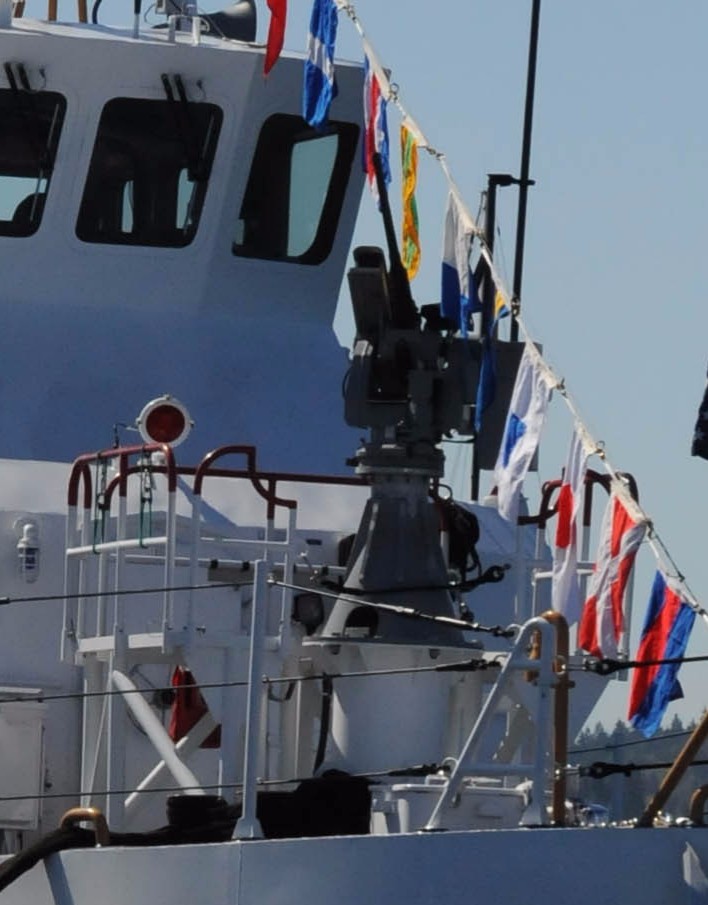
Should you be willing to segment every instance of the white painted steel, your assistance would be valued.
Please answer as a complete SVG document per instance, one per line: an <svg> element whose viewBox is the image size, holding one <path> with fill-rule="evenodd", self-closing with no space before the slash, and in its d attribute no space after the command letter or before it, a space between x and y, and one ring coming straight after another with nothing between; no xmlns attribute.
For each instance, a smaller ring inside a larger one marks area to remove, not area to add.
<svg viewBox="0 0 708 905"><path fill-rule="evenodd" d="M263 641L266 629L267 609L269 598L268 575L268 562L260 559L255 565L255 577L253 602L251 608L251 640L249 660L249 681L247 701L242 803L242 813L237 822L234 832L235 838L258 839L264 835L256 814L256 786L261 736L261 721L263 717L262 671L263 655Z"/></svg>
<svg viewBox="0 0 708 905"><path fill-rule="evenodd" d="M630 905L683 905L691 899L682 875L682 858L687 842L694 848L704 867L708 864L708 833L699 829L638 830L605 828L566 830L547 828L366 837L236 842L168 848L89 849L55 855L3 893L3 905L54 905L70 901L75 905L95 905L99 892L102 905L152 905L156 902L186 905L297 905L302 903L366 905L430 905L435 902L456 905L489 902L517 905L546 902L593 905L603 902Z"/></svg>
<svg viewBox="0 0 708 905"><path fill-rule="evenodd" d="M183 763L216 728L217 724L210 712L207 712L186 735L181 738L174 746L175 753ZM168 765L164 759L159 761L144 779L137 785L136 790L128 795L125 800L125 809L126 817L130 818L138 812L147 799L146 793L155 787L169 770Z"/></svg>
<svg viewBox="0 0 708 905"><path fill-rule="evenodd" d="M118 670L113 670L111 674L112 684L122 693L124 702L138 721L178 785L184 788L184 794L203 795L199 780L177 755L174 744L157 718L154 712L145 701L134 684Z"/></svg>

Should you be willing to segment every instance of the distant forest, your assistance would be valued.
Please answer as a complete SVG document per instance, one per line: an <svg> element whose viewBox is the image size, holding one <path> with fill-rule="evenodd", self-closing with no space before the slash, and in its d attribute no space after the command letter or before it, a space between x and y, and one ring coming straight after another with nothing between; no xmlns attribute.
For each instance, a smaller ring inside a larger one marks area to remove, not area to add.
<svg viewBox="0 0 708 905"><path fill-rule="evenodd" d="M639 817L667 771L668 766L650 768L654 765L669 765L681 750L695 727L695 721L685 726L677 715L668 729L657 732L650 740L619 720L609 734L599 722L593 731L585 729L570 747L568 764L588 767L594 763L625 765L628 769L628 775L619 773L600 778L568 776L568 797L603 805L608 809L612 821L628 820ZM708 741L694 758L699 763L690 767L663 809L665 813L674 818L688 815L690 797L697 788L708 783Z"/></svg>

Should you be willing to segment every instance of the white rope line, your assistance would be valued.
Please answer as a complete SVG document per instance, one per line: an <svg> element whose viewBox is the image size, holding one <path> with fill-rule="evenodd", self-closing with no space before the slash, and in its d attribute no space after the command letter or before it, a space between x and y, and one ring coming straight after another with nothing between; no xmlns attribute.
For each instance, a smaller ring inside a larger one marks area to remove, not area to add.
<svg viewBox="0 0 708 905"><path fill-rule="evenodd" d="M464 226L483 241L484 233L478 226L472 214L467 207L464 200L451 175L444 155L433 146L417 122L401 102L397 85L389 77L390 71L381 62L365 32L353 4L343 0L334 0L336 7L348 16L360 36L364 52L368 58L370 67L375 74L383 97L400 111L403 123L414 136L418 148L425 151L439 162L460 211Z"/></svg>
<svg viewBox="0 0 708 905"><path fill-rule="evenodd" d="M653 520L631 495L626 483L611 463L603 444L595 440L580 415L578 408L566 387L563 379L559 378L540 353L518 313L514 315L511 296L497 270L485 239L485 235L467 206L451 174L445 154L432 145L419 125L400 100L398 85L391 81L388 70L382 65L367 36L353 4L347 0L333 0L338 9L346 14L360 35L364 52L378 81L382 95L400 111L403 123L414 136L417 146L431 155L440 165L459 210L460 218L465 228L474 234L480 243L480 253L488 267L496 292L500 294L508 310L515 316L524 340L548 385L557 391L572 414L576 428L588 453L599 457L613 483L613 489L634 521L647 524L647 543L660 567L680 590L687 603L708 625L708 614L698 601L655 528Z"/></svg>
<svg viewBox="0 0 708 905"><path fill-rule="evenodd" d="M654 521L632 496L626 483L608 458L604 445L593 438L563 380L558 377L542 356L530 336L521 317L516 317L522 335L545 379L559 394L572 414L576 427L588 452L597 455L612 480L612 490L620 500L632 519L637 523L644 523L647 527L647 535L646 542L654 555L658 565L679 588L683 597L692 609L708 624L708 614L698 600L654 526Z"/></svg>
<svg viewBox="0 0 708 905"><path fill-rule="evenodd" d="M435 148L428 139L420 126L403 104L400 98L398 87L389 77L390 71L382 63L374 50L352 3L347 0L333 0L339 10L345 13L353 24L361 39L364 52L369 60L369 64L379 82L381 92L386 101L394 105L400 112L403 123L414 136L418 148L425 151L437 161L446 179L449 189L457 205L461 221L465 229L473 234L480 241L480 253L488 266L496 290L501 296L508 310L512 311L511 296L497 270L491 253L486 243L485 231L481 229L466 203L450 171L445 154Z"/></svg>

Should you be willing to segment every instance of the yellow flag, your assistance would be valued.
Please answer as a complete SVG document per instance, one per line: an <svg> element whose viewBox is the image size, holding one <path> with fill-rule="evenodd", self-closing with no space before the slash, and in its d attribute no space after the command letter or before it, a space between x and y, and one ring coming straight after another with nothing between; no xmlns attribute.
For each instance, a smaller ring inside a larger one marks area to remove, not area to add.
<svg viewBox="0 0 708 905"><path fill-rule="evenodd" d="M509 313L509 309L506 304L504 296L501 291L497 288L494 301L494 316L495 322L503 317L508 316Z"/></svg>
<svg viewBox="0 0 708 905"><path fill-rule="evenodd" d="M417 177L418 154L414 136L405 125L401 125L400 130L402 170L402 210L403 210L401 259L410 280L414 278L418 271L420 262L419 225L415 192Z"/></svg>

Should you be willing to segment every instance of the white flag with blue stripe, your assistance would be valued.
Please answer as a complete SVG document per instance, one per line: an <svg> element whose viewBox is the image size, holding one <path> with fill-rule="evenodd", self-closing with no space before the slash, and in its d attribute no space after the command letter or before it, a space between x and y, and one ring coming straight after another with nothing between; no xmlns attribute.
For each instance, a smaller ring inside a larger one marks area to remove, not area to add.
<svg viewBox="0 0 708 905"><path fill-rule="evenodd" d="M539 354L533 345L527 342L524 349L517 375L494 473L498 496L498 510L501 515L515 525L518 519L519 499L522 485L538 445L553 387L553 380L549 371L544 367Z"/></svg>
<svg viewBox="0 0 708 905"><path fill-rule="evenodd" d="M303 118L314 128L322 128L327 122L331 103L336 94L336 88L334 76L334 58L338 16L335 0L315 0L312 10L304 77L303 100Z"/></svg>
<svg viewBox="0 0 708 905"><path fill-rule="evenodd" d="M455 196L449 192L444 223L442 258L441 314L458 325L463 336L467 337L470 314L481 310L472 272L469 265L469 261L473 237L473 225L465 223Z"/></svg>

